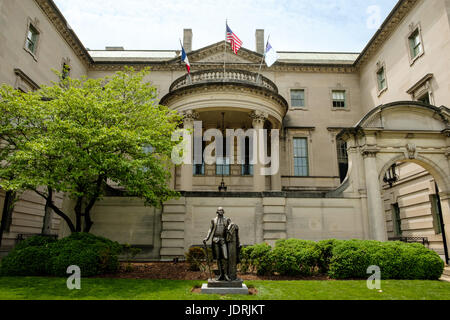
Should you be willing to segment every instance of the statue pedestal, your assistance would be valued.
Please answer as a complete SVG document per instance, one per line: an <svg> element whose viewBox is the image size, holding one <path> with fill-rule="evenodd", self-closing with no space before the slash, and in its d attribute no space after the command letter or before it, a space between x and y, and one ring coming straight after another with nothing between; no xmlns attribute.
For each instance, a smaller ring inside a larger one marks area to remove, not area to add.
<svg viewBox="0 0 450 320"><path fill-rule="evenodd" d="M232 281L217 281L213 279L209 279L207 284L203 284L201 291L202 294L241 294L248 295L249 293L248 287L244 283L243 285L243 280L240 279Z"/></svg>

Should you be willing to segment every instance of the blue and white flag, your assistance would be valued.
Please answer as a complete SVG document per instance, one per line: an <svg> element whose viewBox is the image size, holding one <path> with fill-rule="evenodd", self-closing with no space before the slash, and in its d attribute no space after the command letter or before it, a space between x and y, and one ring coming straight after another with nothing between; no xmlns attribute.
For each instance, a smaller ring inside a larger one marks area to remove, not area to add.
<svg viewBox="0 0 450 320"><path fill-rule="evenodd" d="M268 67L270 67L277 61L279 57L277 53L272 47L268 41L267 44L265 54L265 61Z"/></svg>

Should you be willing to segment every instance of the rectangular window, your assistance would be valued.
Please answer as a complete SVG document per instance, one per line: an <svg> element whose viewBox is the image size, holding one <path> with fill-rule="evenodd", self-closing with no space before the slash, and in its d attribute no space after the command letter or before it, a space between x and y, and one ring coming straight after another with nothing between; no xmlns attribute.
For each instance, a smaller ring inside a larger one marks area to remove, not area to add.
<svg viewBox="0 0 450 320"><path fill-rule="evenodd" d="M305 107L305 91L303 90L291 90L291 106L294 107Z"/></svg>
<svg viewBox="0 0 450 320"><path fill-rule="evenodd" d="M419 29L416 29L411 35L409 38L409 42L410 46L412 60L413 59L415 58L422 53L422 46Z"/></svg>
<svg viewBox="0 0 450 320"><path fill-rule="evenodd" d="M225 157L226 158L216 158L216 175L221 176L221 175L228 176L230 175L230 159Z"/></svg>
<svg viewBox="0 0 450 320"><path fill-rule="evenodd" d="M377 73L378 86L378 90L381 91L386 88L386 82L385 71L384 67L383 67L379 69Z"/></svg>
<svg viewBox="0 0 450 320"><path fill-rule="evenodd" d="M27 34L26 44L26 48L32 53L34 54L36 53L38 37L39 37L39 33L34 26L30 24L29 27Z"/></svg>
<svg viewBox="0 0 450 320"><path fill-rule="evenodd" d="M308 153L307 138L294 138L294 175L297 176L309 176Z"/></svg>
<svg viewBox="0 0 450 320"><path fill-rule="evenodd" d="M250 155L250 138L246 137L245 138L244 146L245 148L245 152L244 150L245 158L245 162L246 163L242 164L241 175L244 176L252 176L253 174L253 165L250 164L251 160Z"/></svg>
<svg viewBox="0 0 450 320"><path fill-rule="evenodd" d="M206 142L204 141L202 141L202 164L194 164L193 167L193 174L196 175L205 175L205 164L204 153L206 146Z"/></svg>
<svg viewBox="0 0 450 320"><path fill-rule="evenodd" d="M342 90L333 90L332 93L333 104L333 108L345 108L346 106L346 92Z"/></svg>
<svg viewBox="0 0 450 320"><path fill-rule="evenodd" d="M401 222L400 209L398 203L396 203L392 205L392 217L394 225L394 232L395 236L402 236Z"/></svg>

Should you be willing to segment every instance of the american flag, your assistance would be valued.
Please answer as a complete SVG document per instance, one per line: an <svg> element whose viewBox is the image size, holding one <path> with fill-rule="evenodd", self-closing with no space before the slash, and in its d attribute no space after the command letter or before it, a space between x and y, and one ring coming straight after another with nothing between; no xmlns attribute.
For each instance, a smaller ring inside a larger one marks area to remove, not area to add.
<svg viewBox="0 0 450 320"><path fill-rule="evenodd" d="M229 27L227 23L226 26L227 41L230 42L233 52L236 54L241 47L243 43L232 31Z"/></svg>

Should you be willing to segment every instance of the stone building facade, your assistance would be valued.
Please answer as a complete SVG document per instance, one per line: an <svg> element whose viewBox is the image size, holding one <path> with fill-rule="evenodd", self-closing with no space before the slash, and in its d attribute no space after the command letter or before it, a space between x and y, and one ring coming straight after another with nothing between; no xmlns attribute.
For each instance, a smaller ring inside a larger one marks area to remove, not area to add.
<svg viewBox="0 0 450 320"><path fill-rule="evenodd" d="M130 51L119 47L90 51L84 47L51 0L5 1L0 6L0 54L0 83L7 83L25 91L37 89L39 85L56 79L51 70L69 66L72 77L86 76L94 78L110 75L127 65L137 68L150 67L151 71L147 78L158 90L161 103L184 115L184 128L194 128L194 121L201 121L204 129L279 129L279 144L269 145L271 154L276 149L280 155L280 172L266 177L259 173L264 164L229 164L226 159L218 165L198 164L174 167L170 186L182 193L182 197L166 202L161 209L146 207L140 199L112 196L106 197L94 207L92 232L122 242L144 248L140 258L165 260L181 257L191 245L200 245L217 206L224 207L227 215L240 226L241 242L246 245L262 242L273 243L280 238L298 238L316 240L331 238L347 239L352 238L386 240L395 236L428 238L430 246L445 259L450 236L450 140L449 121L450 75L450 0L400 0L388 17L361 53L327 53L279 52L280 59L270 68L265 67L258 73L264 47L264 30L255 30L255 51L243 48L235 55L223 40L193 51L193 31L184 30L184 45L192 65L191 77L187 76L178 51ZM12 247L18 233L41 233L44 215L42 202L33 195L25 192L12 213L2 212L9 222L3 229L2 248ZM67 227L54 215L50 228L61 236L68 235ZM218 187L222 181L227 185L227 192L219 192ZM67 206L71 203L61 195L60 206ZM394 173L395 180L384 179L387 172ZM3 191L0 202L6 202Z"/></svg>

